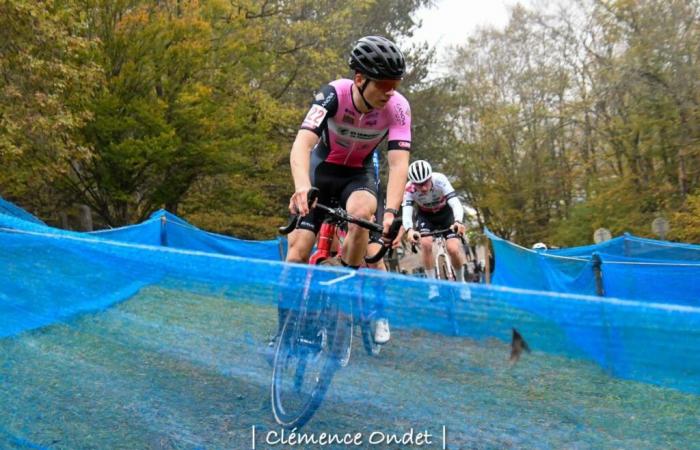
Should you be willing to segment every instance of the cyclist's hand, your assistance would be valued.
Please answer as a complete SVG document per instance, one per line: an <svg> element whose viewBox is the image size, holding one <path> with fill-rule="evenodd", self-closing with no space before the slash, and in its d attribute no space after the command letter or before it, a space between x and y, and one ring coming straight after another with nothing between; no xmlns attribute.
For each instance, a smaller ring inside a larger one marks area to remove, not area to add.
<svg viewBox="0 0 700 450"><path fill-rule="evenodd" d="M394 218L393 214L388 213L384 214L382 225L383 227L382 237L384 238L385 242L388 242L390 237L389 235L391 227L393 223Z"/></svg>
<svg viewBox="0 0 700 450"><path fill-rule="evenodd" d="M465 232L465 226L461 223L456 221L451 227L454 232L458 234L463 235Z"/></svg>
<svg viewBox="0 0 700 450"><path fill-rule="evenodd" d="M309 212L308 197L308 193L311 187L306 187L299 189L297 189L290 199L289 208L291 214L298 214L301 216L306 216Z"/></svg>

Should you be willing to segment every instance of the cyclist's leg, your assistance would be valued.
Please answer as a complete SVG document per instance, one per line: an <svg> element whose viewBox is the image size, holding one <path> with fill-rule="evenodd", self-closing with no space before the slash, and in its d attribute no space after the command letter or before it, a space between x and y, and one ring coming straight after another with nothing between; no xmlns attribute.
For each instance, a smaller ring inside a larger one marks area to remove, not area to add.
<svg viewBox="0 0 700 450"><path fill-rule="evenodd" d="M366 176L361 174L348 182L341 197L341 201L345 204L345 208L350 215L370 220L375 212L377 205L377 200L372 181ZM343 244L342 254L343 254L343 262L349 266L358 267L363 263L363 259L367 251L367 244L369 240L369 231L354 224L348 224L348 233Z"/></svg>
<svg viewBox="0 0 700 450"><path fill-rule="evenodd" d="M456 237L451 237L446 240L446 245L448 254L456 275L457 281L464 282L465 280L465 270L466 258L459 238L455 236Z"/></svg>
<svg viewBox="0 0 700 450"><path fill-rule="evenodd" d="M421 237L420 243L421 249L421 258L424 269L428 278L437 278L434 255L433 252L433 240L432 236ZM431 230L428 228L424 228L420 230L424 232L428 232Z"/></svg>
<svg viewBox="0 0 700 450"><path fill-rule="evenodd" d="M452 266L454 270L457 281L464 282L464 267L466 263L466 258L464 254L460 239L457 233L452 232L446 235L446 249ZM454 216L451 207L446 206L436 214L436 222L440 229L446 229L450 227L454 224Z"/></svg>
<svg viewBox="0 0 700 450"><path fill-rule="evenodd" d="M374 317L373 326L375 343L380 344L384 344L390 340L390 330L388 318L385 312L385 297L384 292L382 292L378 283L373 283L373 291L374 301L371 306L370 315ZM368 246L368 254L373 255L377 253L381 248L381 244L377 239L370 242ZM387 271L383 259L374 264L368 264L368 267L382 271Z"/></svg>
<svg viewBox="0 0 700 450"><path fill-rule="evenodd" d="M421 237L422 262L426 272L428 278L436 278L436 270L433 252L433 239L431 236Z"/></svg>
<svg viewBox="0 0 700 450"><path fill-rule="evenodd" d="M310 254L316 240L316 235L323 217L315 211L312 212L300 220L298 228L290 233L288 239L288 250L285 262L294 263L305 263L309 261ZM292 307L298 302L303 286L295 286L295 288L285 289L278 297L278 324L277 335L279 335L288 311ZM286 276L282 283L288 283L292 281ZM285 269L285 275L287 274L289 269Z"/></svg>
<svg viewBox="0 0 700 450"><path fill-rule="evenodd" d="M425 271L427 278L437 278L433 250L433 238L430 236L425 236L420 238L421 259L421 263ZM421 233L429 232L435 229L430 219L430 215L422 211L418 210L416 217L415 230Z"/></svg>
<svg viewBox="0 0 700 450"><path fill-rule="evenodd" d="M288 235L288 249L285 262L296 263L307 263L316 238L325 214L312 209L309 214L301 218L297 228ZM268 344L268 360L270 353L274 351L275 342L281 331L289 309L298 303L303 287L298 285L291 288L285 288L278 296L278 325L276 334ZM323 176L322 163L318 158L312 157L310 176L312 184L319 188L319 201L323 203L328 200L328 186L329 182L328 178ZM281 285L293 283L290 274L291 268L285 268L282 275Z"/></svg>
<svg viewBox="0 0 700 450"><path fill-rule="evenodd" d="M390 339L390 330L388 318L384 310L385 302L385 297L384 292L380 292L380 287L378 283L373 283L374 291L373 293L375 300L372 305L371 315L374 317L373 324L373 339L376 344L386 344ZM384 202L382 186L377 178L375 186L377 190L377 207L374 216L374 222L382 224L384 213ZM381 233L371 231L370 235L367 254L374 255L381 250L382 246L381 237ZM375 263L367 264L369 268L386 272L387 268L383 258Z"/></svg>
<svg viewBox="0 0 700 450"><path fill-rule="evenodd" d="M277 306L278 318L278 325L275 334L270 340L265 351L265 357L271 365L274 356L274 351L277 340L281 332L289 311L294 305L298 304L302 292L303 286L297 286L293 288L286 286L278 293L278 302ZM291 262L302 263L308 261L309 255L315 241L315 233L307 229L299 228L290 233L288 240L289 246L285 262ZM294 284L294 277L292 273L295 269L288 266L283 269L281 277L280 285Z"/></svg>
<svg viewBox="0 0 700 450"><path fill-rule="evenodd" d="M432 236L421 237L422 262L425 269L426 277L430 279L439 279L438 273L439 269L436 263L437 256L433 250L434 246L434 240ZM440 225L439 216L433 213L424 213L419 211L417 218L417 228L423 233L435 231L441 229ZM430 287L428 297L429 300L435 300L439 295L439 290L437 285L433 284Z"/></svg>
<svg viewBox="0 0 700 450"><path fill-rule="evenodd" d="M285 262L305 263L308 262L311 250L315 242L316 235L313 230L309 230L304 228L298 228L290 233L288 237L288 249Z"/></svg>

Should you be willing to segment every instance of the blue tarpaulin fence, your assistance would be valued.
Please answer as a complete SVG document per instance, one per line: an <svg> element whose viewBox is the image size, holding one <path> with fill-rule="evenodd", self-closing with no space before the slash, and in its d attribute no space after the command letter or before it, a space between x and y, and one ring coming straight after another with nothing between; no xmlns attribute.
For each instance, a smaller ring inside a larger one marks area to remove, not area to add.
<svg viewBox="0 0 700 450"><path fill-rule="evenodd" d="M270 240L245 240L205 231L196 227L179 217L164 210L158 210L151 215L148 220L141 223L115 229L95 231L89 234L107 239L139 244L163 246L252 258L270 260L280 260L286 249L286 240L282 238Z"/></svg>
<svg viewBox="0 0 700 450"><path fill-rule="evenodd" d="M286 239L282 238L267 240L246 240L210 232L200 229L181 218L162 209L155 212L146 220L137 224L85 233L78 233L50 227L42 221L21 208L0 198L0 226L19 229L87 237L94 236L103 239L136 244L170 247L266 260L281 260L286 251Z"/></svg>
<svg viewBox="0 0 700 450"><path fill-rule="evenodd" d="M359 295L370 304L383 303L395 337L378 359L365 359L354 353L350 365L338 375L325 406L307 427L342 422L357 411L363 411L362 423L421 424L436 420L449 425L453 439L460 438L464 448L483 445L531 447L544 443L553 447L634 446L635 437L611 437L625 426L608 427L607 421L629 422L626 415L602 411L601 402L653 398L654 408L662 401L665 409L633 412L644 420L638 432L659 445L685 446L696 432L700 389L700 308L689 304L552 292L553 284L594 293L595 281L586 256L543 255L496 241L496 281L525 279L537 289L443 282L366 270L314 267L212 252L219 247L235 253L244 242L223 239L230 247L207 246L188 248L160 245L163 220L174 227L167 230L168 244L178 241L177 230L194 231L161 212L141 228L126 228L98 233L67 232L0 213L0 405L0 444L23 442L44 448L117 447L127 442L133 447L241 448L250 444L249 426L272 427L268 412L270 371L262 356L268 335L277 324L275 306L281 295L329 291L338 302L350 303ZM513 368L506 366L513 327L523 335L534 352ZM508 253L500 253L498 245L525 259L509 274ZM669 389L660 393L633 384L634 388L617 380L632 380ZM656 433L659 416L673 421L669 432ZM438 301L426 299L431 286L439 287ZM593 361L605 376L580 364ZM688 441L676 433L679 425L688 430ZM670 393L693 395L688 402ZM603 423L590 423L603 414Z"/></svg>
<svg viewBox="0 0 700 450"><path fill-rule="evenodd" d="M0 235L0 244L5 250L2 260L2 291L3 313L0 319L0 336L6 336L68 318L79 312L99 310L126 299L143 286L168 282L181 288L217 292L225 285L235 293L242 291L266 304L274 304L282 291L300 288L314 268L203 252L106 240L71 232L47 233L48 227L42 231L4 228ZM453 312L460 334L480 338L491 336L508 341L511 327L515 326L529 337L533 346L540 350L590 358L618 376L665 384L700 393L700 357L686 358L689 344L700 345L700 308L683 305L603 298L593 296L567 295L493 286L439 283L443 298L460 299L466 295L471 301L459 301ZM453 325L441 312L439 320L432 312L437 306L426 302L425 297L430 280L362 271L333 295L349 299L360 290L369 302L384 301L397 325L449 334ZM562 332L556 340L537 329L544 321ZM497 273L504 270L501 257L497 252Z"/></svg>
<svg viewBox="0 0 700 450"><path fill-rule="evenodd" d="M500 238L486 231L494 247L496 266L492 282L497 285L526 289L588 295L603 295L608 297L693 306L700 306L700 251L700 246L641 238L627 234L599 244L572 248L537 251L525 248ZM598 285L596 278L595 258L600 260Z"/></svg>
<svg viewBox="0 0 700 450"><path fill-rule="evenodd" d="M43 224L44 222L25 210L17 206L12 203L7 201L0 197L0 214L21 218L22 219L31 222Z"/></svg>

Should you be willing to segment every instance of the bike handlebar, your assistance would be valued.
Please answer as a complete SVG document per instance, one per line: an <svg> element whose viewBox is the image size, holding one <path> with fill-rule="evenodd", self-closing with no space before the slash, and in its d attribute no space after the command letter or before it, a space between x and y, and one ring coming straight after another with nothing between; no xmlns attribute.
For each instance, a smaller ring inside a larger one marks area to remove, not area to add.
<svg viewBox="0 0 700 450"><path fill-rule="evenodd" d="M287 235L296 229L302 216L296 214L291 216L289 223L286 225L278 228L278 232L283 235ZM319 191L317 188L313 187L307 192L307 201L310 209L318 197Z"/></svg>
<svg viewBox="0 0 700 450"><path fill-rule="evenodd" d="M444 235L448 234L451 232L457 233L455 228L454 225L445 229L432 231L428 232L420 232L420 236L423 237L433 236Z"/></svg>
<svg viewBox="0 0 700 450"><path fill-rule="evenodd" d="M402 225L402 219L399 217L395 217L389 229L387 237L383 235L380 239L382 245L379 251L374 256L365 257L365 262L372 264L377 262L384 257L387 251L391 249L393 241L396 237Z"/></svg>
<svg viewBox="0 0 700 450"><path fill-rule="evenodd" d="M322 209L330 216L342 222L352 223L366 229L380 233L383 233L383 228L380 224L350 215L341 207L334 208L318 203L312 207ZM400 218L395 218L386 237L382 235L381 240L382 248L374 255L365 257L366 262L372 264L380 261L390 248L400 229L402 222ZM283 235L289 234L298 226L301 216L297 214L291 217L287 225L278 228L278 232ZM318 188L312 187L307 194L308 203L310 208L317 199L319 192Z"/></svg>
<svg viewBox="0 0 700 450"><path fill-rule="evenodd" d="M457 231L455 225L453 225L445 229L437 230L426 232L420 232L414 231L413 234L418 234L422 237L437 236L442 236L446 235L450 233L456 233ZM418 251L416 247L415 243L411 242L411 248L413 253L417 253ZM458 236L464 245L465 242L464 235L460 233Z"/></svg>

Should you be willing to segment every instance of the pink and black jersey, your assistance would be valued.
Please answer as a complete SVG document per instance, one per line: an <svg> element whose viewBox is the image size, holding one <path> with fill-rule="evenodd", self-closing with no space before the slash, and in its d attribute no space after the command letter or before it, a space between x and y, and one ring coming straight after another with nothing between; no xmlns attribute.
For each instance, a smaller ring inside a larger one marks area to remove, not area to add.
<svg viewBox="0 0 700 450"><path fill-rule="evenodd" d="M312 152L315 158L328 163L355 168L364 168L372 165L372 152L383 139L387 137L389 150L399 149L409 151L411 144L411 122L409 102L397 91L383 108L364 113L359 112L352 100L352 80L340 79L327 84L316 96L300 128L311 130L322 138Z"/></svg>

